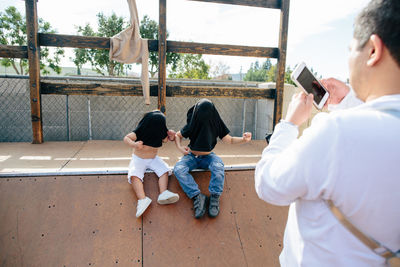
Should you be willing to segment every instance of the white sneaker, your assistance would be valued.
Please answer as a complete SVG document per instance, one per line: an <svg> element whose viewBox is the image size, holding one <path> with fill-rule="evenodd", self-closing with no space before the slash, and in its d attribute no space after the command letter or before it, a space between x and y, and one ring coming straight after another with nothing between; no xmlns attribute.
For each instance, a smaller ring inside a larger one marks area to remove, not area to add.
<svg viewBox="0 0 400 267"><path fill-rule="evenodd" d="M175 193L170 192L169 190L166 190L160 194L157 201L160 204L169 204L177 202L179 199L179 195Z"/></svg>
<svg viewBox="0 0 400 267"><path fill-rule="evenodd" d="M148 197L147 196L143 199L138 200L137 206L137 210L136 215L137 218L141 216L145 211L151 203L153 201Z"/></svg>

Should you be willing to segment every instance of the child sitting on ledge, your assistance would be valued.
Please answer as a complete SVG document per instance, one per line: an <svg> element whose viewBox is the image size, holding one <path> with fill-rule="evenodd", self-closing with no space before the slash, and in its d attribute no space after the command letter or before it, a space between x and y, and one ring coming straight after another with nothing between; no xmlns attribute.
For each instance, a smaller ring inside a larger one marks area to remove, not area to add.
<svg viewBox="0 0 400 267"><path fill-rule="evenodd" d="M221 118L213 103L207 99L202 99L189 109L187 113L187 124L179 131L175 134L175 142L178 149L184 155L174 168L174 173L186 195L193 200L195 218L198 219L204 215L207 208L207 197L201 193L199 188L193 177L189 172L196 168L209 169L211 172L211 178L209 186L210 197L209 202L208 213L210 217L216 217L219 213L219 204L220 196L223 192L224 180L224 165L221 159L212 151L216 145L218 136L224 143L231 144L239 144L251 141L251 133L247 132L241 137L233 137L229 135L229 130ZM190 138L189 147L182 147L181 142L181 138Z"/></svg>
<svg viewBox="0 0 400 267"><path fill-rule="evenodd" d="M148 207L152 201L150 198L145 195L143 184L143 180L146 169L150 169L154 171L159 178L158 182L160 194L157 201L160 204L169 204L177 202L180 196L167 190L168 182L168 174L171 172L168 166L161 158L157 156L158 148L161 147L163 142L167 142L169 139L173 142L174 138L175 132L167 129L165 115L158 110L156 110L146 113L134 131L126 135L123 140L128 145L133 148L132 158L129 166L128 177L128 181L132 186L138 200L137 207L136 218L140 217Z"/></svg>

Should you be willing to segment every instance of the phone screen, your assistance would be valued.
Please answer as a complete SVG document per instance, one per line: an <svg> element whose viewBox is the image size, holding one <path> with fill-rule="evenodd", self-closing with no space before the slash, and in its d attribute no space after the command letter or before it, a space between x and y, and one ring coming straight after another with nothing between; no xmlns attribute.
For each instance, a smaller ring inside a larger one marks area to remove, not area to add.
<svg viewBox="0 0 400 267"><path fill-rule="evenodd" d="M314 95L314 101L318 104L320 103L326 92L324 88L321 85L315 78L313 74L305 67L300 74L297 79L297 80L306 91Z"/></svg>

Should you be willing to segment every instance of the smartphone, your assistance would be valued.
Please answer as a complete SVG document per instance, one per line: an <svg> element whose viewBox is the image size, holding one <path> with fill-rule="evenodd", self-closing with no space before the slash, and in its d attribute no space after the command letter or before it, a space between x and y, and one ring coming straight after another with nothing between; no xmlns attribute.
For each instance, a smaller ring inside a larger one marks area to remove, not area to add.
<svg viewBox="0 0 400 267"><path fill-rule="evenodd" d="M312 73L307 67L304 62L296 67L292 73L291 78L295 82L297 86L304 89L307 94L314 94L314 101L313 99L314 104L318 109L322 109L329 97L329 93L315 77Z"/></svg>

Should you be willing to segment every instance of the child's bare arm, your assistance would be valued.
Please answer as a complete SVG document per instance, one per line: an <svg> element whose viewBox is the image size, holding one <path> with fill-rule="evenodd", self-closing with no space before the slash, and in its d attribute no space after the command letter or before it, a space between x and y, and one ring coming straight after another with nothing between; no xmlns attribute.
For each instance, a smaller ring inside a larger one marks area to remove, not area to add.
<svg viewBox="0 0 400 267"><path fill-rule="evenodd" d="M249 132L245 132L242 137L233 137L228 134L224 137L222 139L223 142L227 144L240 144L248 142L251 140L252 134Z"/></svg>
<svg viewBox="0 0 400 267"><path fill-rule="evenodd" d="M182 136L180 131L178 131L175 135L175 143L177 148L181 153L185 155L189 154L189 148L185 146L183 146L181 145L181 141L183 138L183 136Z"/></svg>
<svg viewBox="0 0 400 267"><path fill-rule="evenodd" d="M175 139L176 132L175 131L170 129L169 131L168 129L168 133L167 131L169 141L174 141Z"/></svg>
<svg viewBox="0 0 400 267"><path fill-rule="evenodd" d="M131 147L139 150L143 148L143 142L141 141L136 141L137 137L135 133L133 132L126 135L123 140L127 145Z"/></svg>
<svg viewBox="0 0 400 267"><path fill-rule="evenodd" d="M176 132L173 130L168 130L167 133L167 137L165 137L162 141L163 143L167 143L169 141L173 141L175 140L175 136Z"/></svg>

